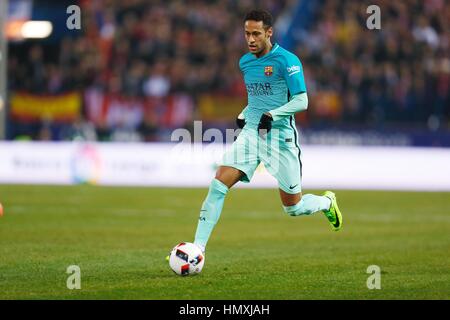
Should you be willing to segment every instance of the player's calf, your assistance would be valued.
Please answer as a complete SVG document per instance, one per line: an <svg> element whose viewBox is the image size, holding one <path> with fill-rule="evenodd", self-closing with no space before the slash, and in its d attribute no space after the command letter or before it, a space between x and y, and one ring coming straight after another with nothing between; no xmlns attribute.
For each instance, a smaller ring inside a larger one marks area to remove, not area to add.
<svg viewBox="0 0 450 320"><path fill-rule="evenodd" d="M195 244L202 247L202 251L203 251L214 228L220 217L225 197L228 191L228 187L219 180L215 178L211 183L208 194L204 202L200 211L200 215L198 224L195 236Z"/></svg>

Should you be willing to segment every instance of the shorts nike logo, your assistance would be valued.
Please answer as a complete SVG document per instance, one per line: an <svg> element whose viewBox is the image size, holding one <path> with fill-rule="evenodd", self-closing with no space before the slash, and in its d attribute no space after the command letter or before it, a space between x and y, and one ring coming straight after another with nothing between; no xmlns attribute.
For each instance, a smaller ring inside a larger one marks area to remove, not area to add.
<svg viewBox="0 0 450 320"><path fill-rule="evenodd" d="M297 184L293 186L289 186L289 187L291 190L298 186L298 184Z"/></svg>

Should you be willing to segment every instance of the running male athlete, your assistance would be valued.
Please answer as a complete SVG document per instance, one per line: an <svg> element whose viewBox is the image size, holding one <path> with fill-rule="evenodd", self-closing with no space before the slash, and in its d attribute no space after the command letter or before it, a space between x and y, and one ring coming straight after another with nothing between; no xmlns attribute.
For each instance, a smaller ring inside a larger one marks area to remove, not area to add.
<svg viewBox="0 0 450 320"><path fill-rule="evenodd" d="M269 173L277 179L284 211L291 216L311 215L316 212L322 211L336 232L342 227L342 216L338 207L335 194L328 190L321 196L310 194L302 195L301 183L302 175L301 151L294 117L295 113L307 110L308 100L302 65L298 57L277 44L271 44L273 18L267 11L254 10L245 15L245 36L249 52L240 58L239 65L248 92L248 104L237 118L237 124L242 130L235 142L225 154L213 180L210 185L208 194L202 205L194 242L204 252L213 229L220 217L225 197L229 189L239 181L249 182L261 161Z"/></svg>

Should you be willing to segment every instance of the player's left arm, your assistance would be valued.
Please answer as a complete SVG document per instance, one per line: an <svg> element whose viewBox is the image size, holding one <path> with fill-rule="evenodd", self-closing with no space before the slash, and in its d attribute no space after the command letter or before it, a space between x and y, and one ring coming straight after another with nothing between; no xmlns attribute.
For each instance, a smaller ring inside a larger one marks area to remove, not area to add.
<svg viewBox="0 0 450 320"><path fill-rule="evenodd" d="M298 94L291 97L289 102L280 107L270 111L269 112L273 120L276 121L286 117L294 115L295 113L307 110L308 105L308 101L307 92L302 93Z"/></svg>
<svg viewBox="0 0 450 320"><path fill-rule="evenodd" d="M307 110L308 104L308 100L303 72L303 68L301 63L297 56L291 54L285 61L283 67L283 75L290 94L290 98L288 102L280 107L279 107L268 112L274 121L280 120L285 117L291 116L298 112Z"/></svg>

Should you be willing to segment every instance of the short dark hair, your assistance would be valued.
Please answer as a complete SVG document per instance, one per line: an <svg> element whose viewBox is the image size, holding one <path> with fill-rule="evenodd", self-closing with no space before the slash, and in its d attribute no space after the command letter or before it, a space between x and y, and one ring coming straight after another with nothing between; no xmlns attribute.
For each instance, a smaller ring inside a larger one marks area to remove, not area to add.
<svg viewBox="0 0 450 320"><path fill-rule="evenodd" d="M258 21L263 21L263 24L266 30L267 29L273 26L273 18L271 14L268 11L264 10L253 10L249 12L245 15L244 23L245 22L249 20Z"/></svg>

